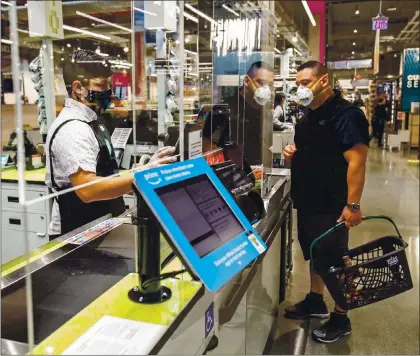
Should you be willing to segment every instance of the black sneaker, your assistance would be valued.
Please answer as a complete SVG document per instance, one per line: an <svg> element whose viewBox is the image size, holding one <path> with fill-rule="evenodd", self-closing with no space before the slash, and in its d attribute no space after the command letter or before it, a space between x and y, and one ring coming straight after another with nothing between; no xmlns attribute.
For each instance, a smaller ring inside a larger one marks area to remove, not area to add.
<svg viewBox="0 0 420 356"><path fill-rule="evenodd" d="M310 317L322 319L328 318L329 315L327 307L322 297L315 297L308 293L304 300L292 306L285 309L285 318L298 320L312 318Z"/></svg>
<svg viewBox="0 0 420 356"><path fill-rule="evenodd" d="M312 332L312 335L315 340L324 343L330 343L334 342L343 336L350 335L352 331L350 320L347 316L339 314L332 312L329 320L320 327Z"/></svg>

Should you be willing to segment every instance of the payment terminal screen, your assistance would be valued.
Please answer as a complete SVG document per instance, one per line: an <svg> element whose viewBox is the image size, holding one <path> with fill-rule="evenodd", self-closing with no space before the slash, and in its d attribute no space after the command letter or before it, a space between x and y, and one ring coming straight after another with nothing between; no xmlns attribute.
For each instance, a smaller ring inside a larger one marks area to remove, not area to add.
<svg viewBox="0 0 420 356"><path fill-rule="evenodd" d="M156 189L157 194L195 250L200 257L204 256L235 237L245 231L245 230L232 211L213 184L205 174L200 176L186 180Z"/></svg>

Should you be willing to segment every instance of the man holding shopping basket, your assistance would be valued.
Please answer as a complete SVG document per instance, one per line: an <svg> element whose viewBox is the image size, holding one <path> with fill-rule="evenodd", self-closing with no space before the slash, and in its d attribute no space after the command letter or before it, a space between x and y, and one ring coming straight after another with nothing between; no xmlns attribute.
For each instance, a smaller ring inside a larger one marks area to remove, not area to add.
<svg viewBox="0 0 420 356"><path fill-rule="evenodd" d="M316 264L310 271L311 282L310 291L304 300L286 309L284 317L293 319L328 318L329 314L323 298L325 285L321 276L315 272L332 265L343 265L342 255L348 250L349 228L359 225L362 221L360 202L365 180L365 171L369 140L368 123L362 111L334 93L330 85L326 68L321 62L310 61L301 65L297 70L296 83L298 87L297 94L298 104L308 107L307 114L297 123L295 131L295 144L286 146L283 152L286 160L291 161L292 185L292 195L298 218L298 238L306 261L310 259L310 246L312 241L324 232L339 222L344 221L347 228L337 230L315 247L314 252ZM325 324L313 332L313 337L320 342L330 343L345 335L349 335L352 330L346 309L336 304L334 310Z"/></svg>

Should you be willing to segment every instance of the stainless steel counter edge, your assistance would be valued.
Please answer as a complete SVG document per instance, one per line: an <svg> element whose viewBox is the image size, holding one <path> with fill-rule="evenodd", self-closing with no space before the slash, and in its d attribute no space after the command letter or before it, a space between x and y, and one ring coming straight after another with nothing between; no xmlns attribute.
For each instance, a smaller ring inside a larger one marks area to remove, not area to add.
<svg viewBox="0 0 420 356"><path fill-rule="evenodd" d="M0 285L2 290L19 281L26 277L27 265L29 268L30 274L44 267L68 254L85 245L67 244L30 263L3 277L1 277ZM63 242L69 238L74 236L110 218L112 216L109 214L97 219L70 232L56 239ZM105 234L104 233L92 239L91 242L99 238ZM110 230L106 231L109 232Z"/></svg>

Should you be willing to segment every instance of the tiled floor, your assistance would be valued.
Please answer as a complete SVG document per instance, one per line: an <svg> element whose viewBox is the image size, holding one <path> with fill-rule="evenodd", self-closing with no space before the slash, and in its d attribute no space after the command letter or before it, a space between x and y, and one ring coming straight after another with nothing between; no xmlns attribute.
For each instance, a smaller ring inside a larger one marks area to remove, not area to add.
<svg viewBox="0 0 420 356"><path fill-rule="evenodd" d="M329 345L321 344L312 340L310 331L320 325L319 321L302 322L285 320L282 312L286 306L290 305L304 297L309 288L308 265L303 260L299 245L295 235L294 252L294 269L286 300L281 306L270 354L313 354L322 355L329 354L398 355L419 354L419 165L409 163L397 153L390 153L377 149L370 150L365 189L363 196L362 207L364 215L387 215L393 218L409 246L406 251L414 285L413 289L400 295L375 304L354 310L349 313L353 328L353 334ZM367 221L351 232L350 246L357 246L376 238L392 233L392 226L385 221ZM334 305L329 294L326 299L330 308Z"/></svg>

